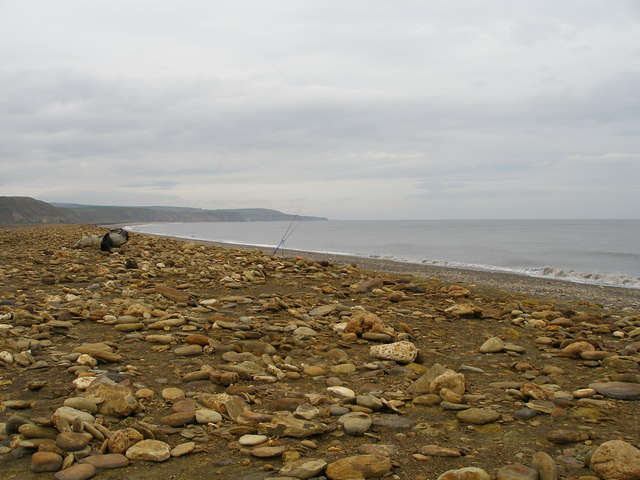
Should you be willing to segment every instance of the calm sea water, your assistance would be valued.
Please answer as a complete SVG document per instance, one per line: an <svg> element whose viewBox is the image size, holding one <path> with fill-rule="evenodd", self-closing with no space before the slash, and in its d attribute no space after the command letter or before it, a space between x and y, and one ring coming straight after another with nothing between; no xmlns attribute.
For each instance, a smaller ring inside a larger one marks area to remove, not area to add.
<svg viewBox="0 0 640 480"><path fill-rule="evenodd" d="M437 265L458 268L515 273L528 276L560 278L576 282L640 288L640 220L418 220L414 221L345 221L299 222L249 222L148 224L128 227L130 231L239 244L271 247L275 248L285 239L281 248L387 259L403 262Z"/></svg>

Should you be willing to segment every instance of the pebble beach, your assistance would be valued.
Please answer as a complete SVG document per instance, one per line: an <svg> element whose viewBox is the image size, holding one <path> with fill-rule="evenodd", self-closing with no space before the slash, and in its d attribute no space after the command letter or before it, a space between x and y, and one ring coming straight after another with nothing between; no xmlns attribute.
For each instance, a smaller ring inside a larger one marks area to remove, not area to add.
<svg viewBox="0 0 640 480"><path fill-rule="evenodd" d="M0 479L85 479L306 479L357 480L370 478L464 480L640 479L640 290L575 284L544 279L283 250L275 255L260 249L132 234L128 243L109 254L94 248L71 248L82 235L106 233L106 228L77 225L0 228Z"/></svg>

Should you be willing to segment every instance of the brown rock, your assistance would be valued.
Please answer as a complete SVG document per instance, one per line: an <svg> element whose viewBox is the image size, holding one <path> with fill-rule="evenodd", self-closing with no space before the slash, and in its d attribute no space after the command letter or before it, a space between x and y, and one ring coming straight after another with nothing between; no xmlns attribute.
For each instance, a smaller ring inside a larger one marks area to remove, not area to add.
<svg viewBox="0 0 640 480"><path fill-rule="evenodd" d="M587 351L596 351L595 347L590 343L585 341L578 341L573 343L572 343L563 348L560 354L562 356L570 358L580 358L581 354Z"/></svg>
<svg viewBox="0 0 640 480"><path fill-rule="evenodd" d="M366 455L358 455L344 458L329 464L326 469L326 474L329 479L334 480L362 480L381 477L386 474L391 470L391 462L388 456Z"/></svg>
<svg viewBox="0 0 640 480"><path fill-rule="evenodd" d="M125 456L121 454L106 454L102 455L93 455L79 460L78 463L85 463L93 465L97 470L108 469L121 468L125 467L129 465L129 459Z"/></svg>
<svg viewBox="0 0 640 480"><path fill-rule="evenodd" d="M144 439L144 437L138 430L131 428L126 428L121 430L118 430L112 434L107 443L108 451L115 454L123 454L132 446L136 443Z"/></svg>
<svg viewBox="0 0 640 480"><path fill-rule="evenodd" d="M157 284L155 287L155 291L159 293L163 296L178 303L187 303L189 300L189 295L178 290L174 288L164 284Z"/></svg>
<svg viewBox="0 0 640 480"><path fill-rule="evenodd" d="M602 478L606 480L640 480L640 450L628 443L620 440L612 440L602 444L594 451L590 462L589 467Z"/></svg>
<svg viewBox="0 0 640 480"><path fill-rule="evenodd" d="M361 293L366 293L371 291L376 288L381 288L384 286L384 282L382 278L374 278L360 282L353 287L356 292Z"/></svg>
<svg viewBox="0 0 640 480"><path fill-rule="evenodd" d="M393 329L385 325L383 321L375 314L371 312L358 312L353 315L351 319L347 324L345 328L345 333L354 333L360 337L365 332L371 332L382 333L390 335L393 334Z"/></svg>
<svg viewBox="0 0 640 480"><path fill-rule="evenodd" d="M590 439L590 435L586 432L575 430L554 430L547 433L547 439L551 442L557 444L565 444L578 442Z"/></svg>
<svg viewBox="0 0 640 480"><path fill-rule="evenodd" d="M436 445L425 445L418 449L419 453L427 456L446 457L457 457L461 456L461 452L456 448L451 448L443 447Z"/></svg>
<svg viewBox="0 0 640 480"><path fill-rule="evenodd" d="M180 427L189 424L195 423L195 410L192 411L178 412L165 416L160 419L161 423L172 427Z"/></svg>
<svg viewBox="0 0 640 480"><path fill-rule="evenodd" d="M95 476L96 470L94 466L90 464L77 464L70 467L60 471L53 476L57 480L86 480Z"/></svg>
<svg viewBox="0 0 640 480"><path fill-rule="evenodd" d="M485 471L479 468L475 467L467 467L455 470L450 470L440 475L437 480L490 480L490 475Z"/></svg>
<svg viewBox="0 0 640 480"><path fill-rule="evenodd" d="M521 386L520 391L525 395L530 398L537 400L553 401L554 397L554 392L550 389L543 386L538 385L532 382L527 382Z"/></svg>
<svg viewBox="0 0 640 480"><path fill-rule="evenodd" d="M538 480L539 476L537 470L533 468L520 464L510 464L512 465L507 465L499 469L496 475L497 480Z"/></svg>
<svg viewBox="0 0 640 480"><path fill-rule="evenodd" d="M41 472L56 472L61 468L63 460L59 454L52 452L35 452L31 458L31 462L30 469L34 472L40 473Z"/></svg>

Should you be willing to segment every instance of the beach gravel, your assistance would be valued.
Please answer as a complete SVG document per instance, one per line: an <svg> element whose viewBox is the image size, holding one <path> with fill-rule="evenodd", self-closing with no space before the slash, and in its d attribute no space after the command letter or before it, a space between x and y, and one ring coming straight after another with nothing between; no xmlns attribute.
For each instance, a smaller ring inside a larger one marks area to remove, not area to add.
<svg viewBox="0 0 640 480"><path fill-rule="evenodd" d="M473 479L638 478L640 393L640 291L366 259L284 251L275 256L265 250L132 234L129 242L109 255L95 248L71 249L81 235L104 233L104 228L78 225L0 228L0 468L5 478L40 479L43 470L58 479L98 477L102 479L211 478L316 478Z"/></svg>

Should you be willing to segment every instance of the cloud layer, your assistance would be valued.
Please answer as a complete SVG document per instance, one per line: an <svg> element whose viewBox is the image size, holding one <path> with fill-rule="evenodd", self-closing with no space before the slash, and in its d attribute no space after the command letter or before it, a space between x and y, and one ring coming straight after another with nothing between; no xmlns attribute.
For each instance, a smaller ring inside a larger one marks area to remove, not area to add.
<svg viewBox="0 0 640 480"><path fill-rule="evenodd" d="M639 217L640 192L640 9L634 1L602 0L520 2L467 0L433 2L248 0L233 2L187 1L183 3L51 1L11 0L0 3L0 190L3 195L29 195L43 200L122 205L171 205L222 208L261 206L337 218L426 218Z"/></svg>

